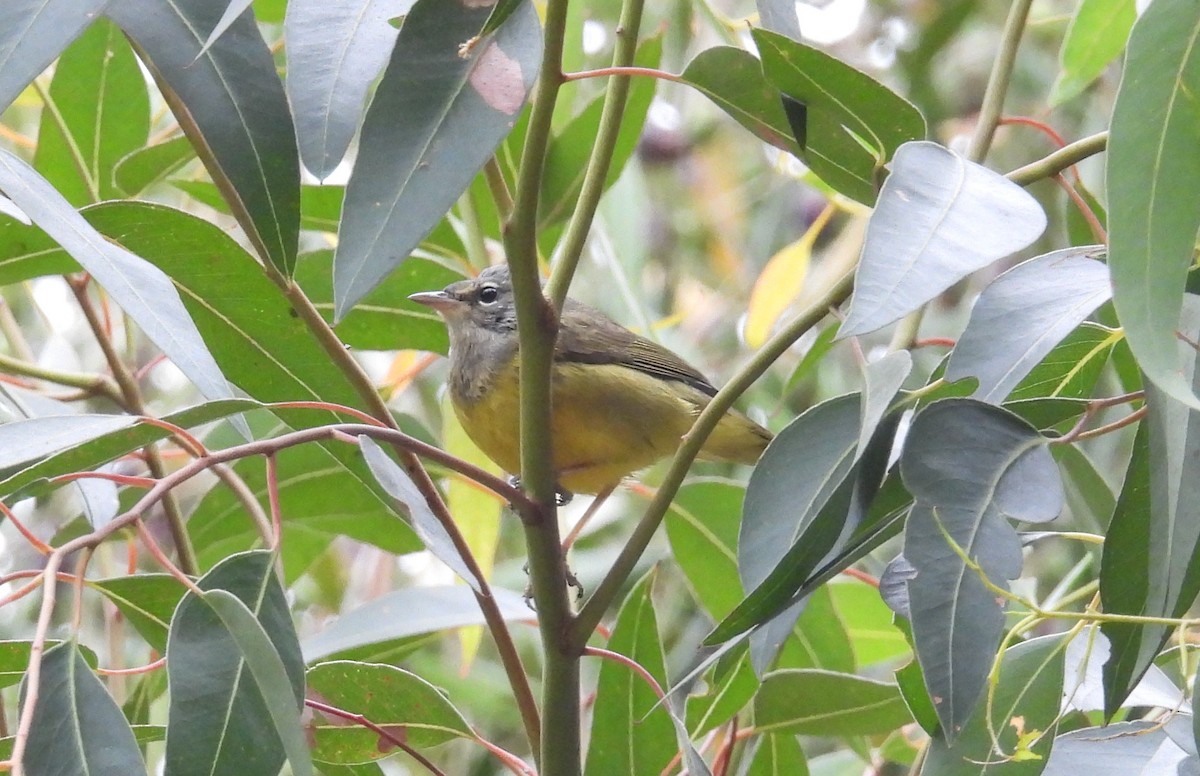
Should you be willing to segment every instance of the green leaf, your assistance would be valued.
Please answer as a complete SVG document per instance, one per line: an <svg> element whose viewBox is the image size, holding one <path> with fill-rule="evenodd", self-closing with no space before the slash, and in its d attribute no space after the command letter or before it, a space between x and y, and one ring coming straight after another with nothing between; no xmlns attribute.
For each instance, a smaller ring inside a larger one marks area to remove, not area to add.
<svg viewBox="0 0 1200 776"><path fill-rule="evenodd" d="M493 36L478 42L464 59L459 47L481 29L490 10L488 6L419 0L406 17L391 58L364 120L356 163L348 185L334 269L336 318L341 318L416 248L462 194L515 122L536 77L541 55L540 25L532 3L526 2Z"/></svg>
<svg viewBox="0 0 1200 776"><path fill-rule="evenodd" d="M307 663L344 655L350 651L450 629L486 624L471 590L464 586L436 587L405 588L387 593L342 614L322 630L304 640L302 647ZM537 615L526 605L520 593L493 586L492 592L503 617L509 621L533 620Z"/></svg>
<svg viewBox="0 0 1200 776"><path fill-rule="evenodd" d="M1107 267L1092 256L1104 253L1102 245L1060 250L1026 261L1007 271L990 283L973 306L967 327L951 354L945 373L946 380L956 381L973 375L979 382L973 396L983 401L1000 402L1051 352L1055 346L1111 296Z"/></svg>
<svg viewBox="0 0 1200 776"><path fill-rule="evenodd" d="M26 640L2 640L0 644L0 688L12 686L20 682L28 666L33 642ZM81 645L76 645L76 649L82 654L87 665L94 668L97 664L97 657L91 649ZM47 649L64 642L50 640L46 642Z"/></svg>
<svg viewBox="0 0 1200 776"><path fill-rule="evenodd" d="M116 187L122 194L131 197L141 194L153 185L162 181L196 157L196 153L187 137L180 135L169 140L134 151L118 161L113 172Z"/></svg>
<svg viewBox="0 0 1200 776"><path fill-rule="evenodd" d="M780 91L763 75L762 66L757 57L744 49L730 46L714 46L701 51L688 63L680 77L681 81L700 91L740 124L763 141L799 157L803 152L795 139L782 106Z"/></svg>
<svg viewBox="0 0 1200 776"><path fill-rule="evenodd" d="M0 215L0 286L9 285L40 277L78 272L79 264L61 249L59 245L39 227L22 223L7 216Z"/></svg>
<svg viewBox="0 0 1200 776"><path fill-rule="evenodd" d="M831 595L839 617L852 646L855 662L858 666L865 667L902 657L910 651L904 635L893 623L892 613L881 599L878 588L863 582L842 579L825 586Z"/></svg>
<svg viewBox="0 0 1200 776"><path fill-rule="evenodd" d="M1176 339L1187 272L1192 263L1200 217L1200 190L1194 183L1200 176L1200 156L1194 152L1200 141L1200 108L1195 97L1200 91L1200 5L1189 0L1167 0L1152 3L1132 28L1123 77L1114 107L1107 150L1106 183L1110 243L1109 265L1112 277L1115 307L1135 358L1147 377L1169 396L1197 410L1200 402L1180 370L1180 358L1193 350Z"/></svg>
<svg viewBox="0 0 1200 776"><path fill-rule="evenodd" d="M319 179L325 179L340 163L358 126L369 87L387 62L399 31L386 21L401 9L410 6L411 2L394 3L383 0L357 0L353 2L290 2L286 16L284 35L287 42L289 69L286 87L295 118L301 156L307 168Z"/></svg>
<svg viewBox="0 0 1200 776"><path fill-rule="evenodd" d="M1063 694L1064 672L1064 651L1068 641L1061 633L1029 640L1006 650L1000 666L999 680L991 706L981 703L952 745L939 736L932 739L922 774L928 776L1039 776L1053 745ZM1016 756L1010 760L1001 760L994 748L994 740L1005 754Z"/></svg>
<svg viewBox="0 0 1200 776"><path fill-rule="evenodd" d="M601 663L589 745L584 773L590 776L618 773L657 774L664 770L677 751L674 729L667 710L644 678L634 673L629 667L610 659L604 659ZM663 686L665 682L664 654L657 628L657 621L650 596L651 572L636 584L620 607L607 649L622 654L640 665Z"/></svg>
<svg viewBox="0 0 1200 776"><path fill-rule="evenodd" d="M1024 416L1019 407L1022 403L1039 398L1090 399L1101 375L1121 334L1095 324L1085 323L1067 334L1020 382L1009 394L1006 406Z"/></svg>
<svg viewBox="0 0 1200 776"><path fill-rule="evenodd" d="M719 664L707 682L707 692L688 695L686 710L686 726L692 737L698 738L707 732L727 722L740 712L753 697L758 688L759 683L745 652L741 651L732 662L732 666L722 670L724 663Z"/></svg>
<svg viewBox="0 0 1200 776"><path fill-rule="evenodd" d="M13 101L67 46L75 38L88 27L103 10L110 0L6 0L0 7L0 112L6 109Z"/></svg>
<svg viewBox="0 0 1200 776"><path fill-rule="evenodd" d="M756 737L756 744L745 776L808 776L809 772L806 758L798 740L794 734L769 734Z"/></svg>
<svg viewBox="0 0 1200 776"><path fill-rule="evenodd" d="M77 415L60 417L44 417L0 425L0 445L7 438L23 439L20 446L0 448L11 451L14 457L6 460L0 455L0 474L6 475L0 483L0 493L5 495L23 490L26 495L36 495L51 487L42 481L42 489L37 488L39 482L62 474L93 469L130 452L170 436L170 432L160 426L141 422L136 416L102 415ZM228 399L203 404L166 415L161 419L186 429L260 406L257 402L245 399ZM35 434L28 439L20 434ZM24 459L14 465L15 458Z"/></svg>
<svg viewBox="0 0 1200 776"><path fill-rule="evenodd" d="M261 257L285 275L291 275L297 251L299 223L299 162L290 110L270 52L250 14L241 16L213 46L201 55L203 43L222 15L223 4L200 0L124 0L110 5L108 13L132 39L180 124L228 200L237 219Z"/></svg>
<svg viewBox="0 0 1200 776"><path fill-rule="evenodd" d="M134 320L149 339L210 399L232 398L232 391L189 317L169 279L162 272L133 253L104 239L52 186L16 156L0 150L0 188L40 227L63 247L110 295L115 302Z"/></svg>
<svg viewBox="0 0 1200 776"><path fill-rule="evenodd" d="M170 620L186 590L174 576L167 574L140 573L135 575L92 581L88 585L98 590L115 605L134 628L155 651L162 653L166 650Z"/></svg>
<svg viewBox="0 0 1200 776"><path fill-rule="evenodd" d="M736 549L745 488L736 482L720 480L694 480L681 487L670 507L665 520L666 530L672 552L697 600L712 618L719 620L728 614L742 598L742 588L737 569Z"/></svg>
<svg viewBox="0 0 1200 776"><path fill-rule="evenodd" d="M904 142L924 139L926 132L925 120L913 105L869 76L818 50L764 29L753 29L752 33L762 59L762 67L767 79L803 111L801 145L804 160L816 175L841 193L866 204L874 204L884 163L893 156ZM793 135L801 136L793 121Z"/></svg>
<svg viewBox="0 0 1200 776"><path fill-rule="evenodd" d="M883 327L925 304L971 273L1031 244L1046 227L1046 216L1038 202L1022 188L993 171L968 161L934 142L906 143L896 154L868 226L849 312L839 331L839 338L864 334ZM963 241L963 234L971 234L971 240Z"/></svg>
<svg viewBox="0 0 1200 776"><path fill-rule="evenodd" d="M755 727L759 732L830 736L870 735L889 732L913 721L896 685L853 675L813 669L787 669L770 673L765 677L755 701Z"/></svg>
<svg viewBox="0 0 1200 776"><path fill-rule="evenodd" d="M1060 51L1060 71L1051 89L1049 101L1051 107L1059 105L1077 96L1102 74L1105 69L1123 50L1136 17L1135 0L1081 0L1069 26Z"/></svg>
<svg viewBox="0 0 1200 776"><path fill-rule="evenodd" d="M38 694L25 754L24 769L33 776L43 774L132 774L145 772L145 766L136 740L119 707L93 672L73 640L51 647L43 656ZM23 708L27 687L23 685L21 696Z"/></svg>
<svg viewBox="0 0 1200 776"><path fill-rule="evenodd" d="M116 26L102 19L91 26L66 50L57 63L48 93L49 103L43 108L33 166L73 205L80 206L120 196L113 177L114 167L121 158L144 145L149 134L150 108L144 79L132 50Z"/></svg>
<svg viewBox="0 0 1200 776"><path fill-rule="evenodd" d="M303 704L303 685L296 693L280 654L276 650L272 639L265 631L253 612L236 596L224 590L214 589L206 592L201 599L218 615L227 633L233 637L269 712L276 734L282 743L291 772L297 776L309 776L313 773L310 755L300 725L300 709Z"/></svg>
<svg viewBox="0 0 1200 776"><path fill-rule="evenodd" d="M411 672L388 665L335 661L321 663L308 670L307 679L310 690L319 701L347 712L358 714L389 731L417 749L428 748L456 738L475 738L467 723L441 690ZM357 725L348 725L344 719L314 710L309 732L314 741L313 756L316 760L337 764L363 763L388 756L394 749L375 732Z"/></svg>
<svg viewBox="0 0 1200 776"><path fill-rule="evenodd" d="M1200 413L1176 400L1157 384L1146 383L1147 418L1139 425L1127 473L1105 542L1100 571L1100 594L1106 612L1169 618L1185 616L1200 590L1200 460L1196 454L1200 441ZM1105 666L1105 712L1110 718L1147 670L1175 628L1163 625L1105 622L1101 628L1112 644L1111 657ZM1186 296L1184 333L1193 340L1200 330L1200 297ZM1193 386L1200 386L1200 362L1194 349L1182 375Z"/></svg>
<svg viewBox="0 0 1200 776"><path fill-rule="evenodd" d="M166 755L166 770L177 776L220 773L275 774L286 756L268 703L284 703L298 712L304 693L304 668L285 596L273 569L273 555L265 550L230 556L197 582L204 591L223 590L236 596L251 612L270 642L269 649L279 657L290 684L290 698L280 700L274 687L264 692L237 638L208 601L188 592L172 618L167 648L170 701Z"/></svg>
<svg viewBox="0 0 1200 776"><path fill-rule="evenodd" d="M348 345L359 350L388 350L411 349L445 354L448 350L448 337L444 322L428 308L410 301L407 296L417 292L440 289L464 276L432 260L412 257L394 271L344 317L335 329L339 338ZM302 254L297 269L296 280L328 323L333 322L332 250Z"/></svg>
<svg viewBox="0 0 1200 776"><path fill-rule="evenodd" d="M971 716L984 688L1005 623L1001 598L984 584L980 570L993 585L1003 588L1021 573L1022 563L1020 541L1006 517L1029 522L1042 522L1056 517L1062 509L1062 484L1043 437L1024 421L999 408L969 399L946 399L927 407L914 418L901 457L901 474L917 501L907 519L903 554L915 572L907 582L915 650L947 740L953 741ZM969 568L963 554L979 569Z"/></svg>

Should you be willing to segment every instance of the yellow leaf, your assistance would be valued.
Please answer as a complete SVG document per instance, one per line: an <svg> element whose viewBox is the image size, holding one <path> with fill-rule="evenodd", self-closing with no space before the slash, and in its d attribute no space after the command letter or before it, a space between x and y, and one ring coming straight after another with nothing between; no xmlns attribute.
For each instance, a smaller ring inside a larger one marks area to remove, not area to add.
<svg viewBox="0 0 1200 776"><path fill-rule="evenodd" d="M809 267L813 245L817 237L835 212L835 207L831 202L822 212L802 236L776 253L768 262L756 282L751 295L744 331L744 339L749 347L757 349L765 343L779 317L801 292Z"/></svg>
<svg viewBox="0 0 1200 776"><path fill-rule="evenodd" d="M489 578L493 568L499 537L501 514L504 505L499 497L475 483L453 474L446 487L446 499L450 512L479 566L484 578ZM443 404L443 438L446 451L497 475L502 473L498 466L489 460L467 436L447 400ZM462 653L462 670L465 675L477 653L483 630L477 626L459 630L459 636Z"/></svg>

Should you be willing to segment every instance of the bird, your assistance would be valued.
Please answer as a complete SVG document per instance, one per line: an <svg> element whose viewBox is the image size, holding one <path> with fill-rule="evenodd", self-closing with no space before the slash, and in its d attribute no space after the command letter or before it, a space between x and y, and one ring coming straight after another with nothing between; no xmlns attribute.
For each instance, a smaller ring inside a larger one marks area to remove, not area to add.
<svg viewBox="0 0 1200 776"><path fill-rule="evenodd" d="M705 376L670 350L630 331L602 312L568 297L562 307L551 373L551 420L552 458L560 493L568 498L571 493L595 494L608 492L628 476L672 454L717 390ZM499 263L484 270L475 277L452 283L441 290L411 294L408 299L437 311L446 323L450 342L448 388L452 406L466 433L487 456L508 473L520 472L519 345L516 308L508 265ZM772 438L772 433L734 408L725 413L699 453L700 458L754 465Z"/></svg>

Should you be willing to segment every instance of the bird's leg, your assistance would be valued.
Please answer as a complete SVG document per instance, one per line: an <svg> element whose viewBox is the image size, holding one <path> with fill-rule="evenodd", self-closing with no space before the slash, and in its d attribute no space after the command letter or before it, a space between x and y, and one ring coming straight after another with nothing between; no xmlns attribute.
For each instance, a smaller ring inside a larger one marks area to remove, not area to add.
<svg viewBox="0 0 1200 776"><path fill-rule="evenodd" d="M614 492L617 486L613 485L598 493L577 522L562 542L563 551L566 552L578 538L584 527L591 521L610 495Z"/></svg>
<svg viewBox="0 0 1200 776"><path fill-rule="evenodd" d="M557 483L555 500L556 506L562 507L568 504L572 501L574 494ZM517 475L511 475L508 479L509 484L515 488L521 488L521 478Z"/></svg>

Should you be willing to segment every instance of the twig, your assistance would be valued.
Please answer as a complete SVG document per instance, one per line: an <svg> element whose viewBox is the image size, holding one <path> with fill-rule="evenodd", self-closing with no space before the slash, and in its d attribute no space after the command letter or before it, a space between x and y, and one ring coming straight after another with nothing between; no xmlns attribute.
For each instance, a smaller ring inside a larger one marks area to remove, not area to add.
<svg viewBox="0 0 1200 776"><path fill-rule="evenodd" d="M967 154L970 160L979 163L986 158L999 122L1014 65L1017 52L1033 0L1014 0L1004 26L998 54L990 74L976 126Z"/></svg>

